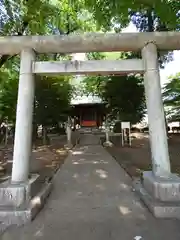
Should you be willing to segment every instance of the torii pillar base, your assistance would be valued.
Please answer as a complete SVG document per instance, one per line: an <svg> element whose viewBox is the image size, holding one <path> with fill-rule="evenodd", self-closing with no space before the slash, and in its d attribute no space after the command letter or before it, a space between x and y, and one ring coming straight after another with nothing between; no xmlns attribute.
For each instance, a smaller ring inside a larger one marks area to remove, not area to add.
<svg viewBox="0 0 180 240"><path fill-rule="evenodd" d="M103 143L103 146L106 147L113 147L113 143L109 141L107 141Z"/></svg>
<svg viewBox="0 0 180 240"><path fill-rule="evenodd" d="M180 179L177 175L173 174L167 178L155 177L152 172L143 172L143 179L142 181L138 180L134 181L133 185L135 190L137 191L140 196L140 197L144 203L156 218L173 218L180 219L180 190L179 192L180 186Z"/></svg>
<svg viewBox="0 0 180 240"><path fill-rule="evenodd" d="M52 187L52 183L41 183L39 174L32 174L27 182L17 183L11 183L11 181L7 181L0 184L0 222L3 222L3 225L0 225L0 233L4 231L6 227L13 225L21 226L35 218L36 214L40 211L44 204L46 199L49 195L51 191Z"/></svg>
<svg viewBox="0 0 180 240"><path fill-rule="evenodd" d="M71 143L67 143L69 144L64 145L64 148L67 150L69 150L73 148L73 144Z"/></svg>

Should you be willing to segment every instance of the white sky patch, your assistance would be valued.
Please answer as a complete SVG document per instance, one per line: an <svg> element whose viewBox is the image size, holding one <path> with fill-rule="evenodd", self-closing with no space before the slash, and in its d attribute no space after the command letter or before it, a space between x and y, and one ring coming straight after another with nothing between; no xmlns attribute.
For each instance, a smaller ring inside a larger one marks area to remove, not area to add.
<svg viewBox="0 0 180 240"><path fill-rule="evenodd" d="M180 72L180 51L174 51L174 57L173 55L174 60L168 63L165 67L165 68L160 70L161 82L162 87L164 84L168 82L168 78L170 75L174 75L179 72Z"/></svg>
<svg viewBox="0 0 180 240"><path fill-rule="evenodd" d="M73 57L72 58L73 60L84 61L85 59L86 54L84 53L75 53L77 54L72 54Z"/></svg>
<svg viewBox="0 0 180 240"><path fill-rule="evenodd" d="M122 28L122 32L130 33L134 32L138 32L138 31L135 25L131 22L130 22L129 26L123 29Z"/></svg>

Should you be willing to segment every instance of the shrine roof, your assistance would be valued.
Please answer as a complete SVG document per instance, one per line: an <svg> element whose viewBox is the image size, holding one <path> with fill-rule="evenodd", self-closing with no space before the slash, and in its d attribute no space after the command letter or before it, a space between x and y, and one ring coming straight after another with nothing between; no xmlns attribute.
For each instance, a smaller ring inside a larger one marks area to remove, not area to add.
<svg viewBox="0 0 180 240"><path fill-rule="evenodd" d="M90 96L77 96L76 98L72 99L71 104L72 105L90 105L99 104L103 104L103 101L97 96L92 96L88 95Z"/></svg>

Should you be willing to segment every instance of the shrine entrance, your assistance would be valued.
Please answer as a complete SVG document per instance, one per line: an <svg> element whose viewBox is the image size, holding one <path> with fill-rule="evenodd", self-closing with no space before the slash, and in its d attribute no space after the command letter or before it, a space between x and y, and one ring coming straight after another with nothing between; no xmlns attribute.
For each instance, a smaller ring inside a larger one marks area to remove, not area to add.
<svg viewBox="0 0 180 240"><path fill-rule="evenodd" d="M12 174L10 183L5 189L11 193L10 195L0 194L0 201L7 205L17 206L23 203L25 195L29 186L29 165L31 149L32 127L34 92L34 74L63 74L77 75L94 74L100 75L140 73L144 75L144 82L146 99L148 114L152 164L153 167L152 172L145 172L143 175L143 182L139 185L141 196L146 203L150 208L155 216L166 216L173 217L179 214L179 208L176 203L180 198L179 188L180 186L180 179L171 173L163 105L161 94L160 80L157 50L169 50L180 49L180 33L170 32L164 32L160 33L131 33L109 34L93 34L60 36L25 36L1 37L0 44L0 54L20 54L21 58L18 96L14 150ZM126 51L141 51L142 59L132 59L111 61L107 60L83 61L62 61L58 62L36 61L36 55L39 53L65 53L94 52L92 51L101 52ZM96 124L94 118L89 122L86 114L82 113L80 125L98 124L96 117Z"/></svg>
<svg viewBox="0 0 180 240"><path fill-rule="evenodd" d="M74 115L76 120L76 124L81 128L87 128L92 129L90 128L99 129L99 128L102 124L104 119L105 113L105 108L104 103L100 102L98 103L85 103L77 104L73 105L73 115Z"/></svg>

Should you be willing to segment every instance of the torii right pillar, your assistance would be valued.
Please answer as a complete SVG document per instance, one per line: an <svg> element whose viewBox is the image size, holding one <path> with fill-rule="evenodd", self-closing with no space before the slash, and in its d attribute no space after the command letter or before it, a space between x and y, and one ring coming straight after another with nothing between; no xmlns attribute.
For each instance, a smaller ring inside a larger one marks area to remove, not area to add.
<svg viewBox="0 0 180 240"><path fill-rule="evenodd" d="M161 92L160 78L158 61L157 48L154 43L148 43L142 50L142 56L144 63L145 68L144 81L146 100L148 114L149 132L151 151L152 167L152 171L144 172L142 182L135 184L135 189L139 191L142 199L148 207L155 217L162 218L180 218L180 178L176 175L171 173L166 129L163 104Z"/></svg>

